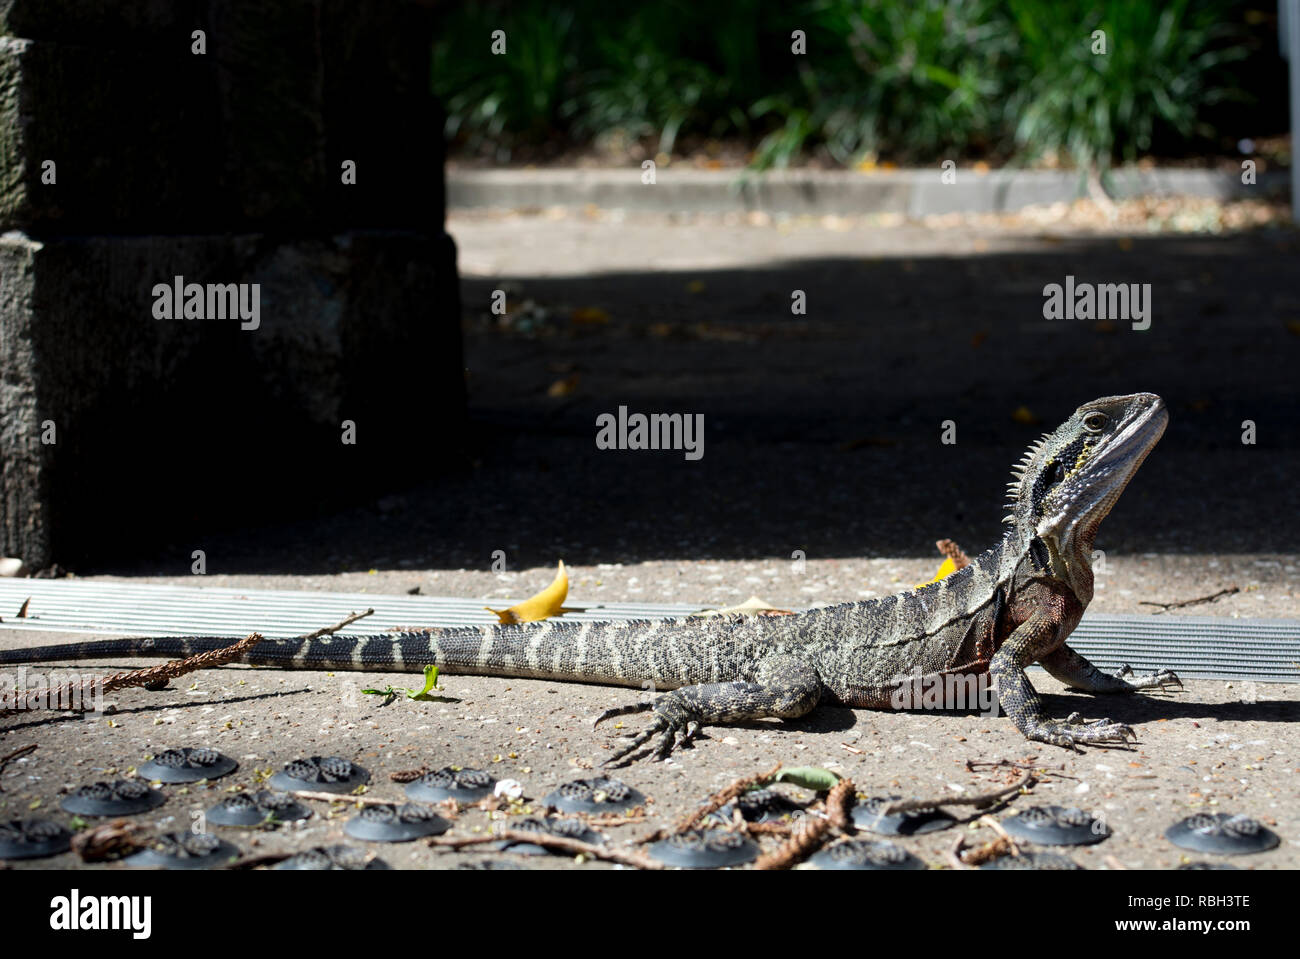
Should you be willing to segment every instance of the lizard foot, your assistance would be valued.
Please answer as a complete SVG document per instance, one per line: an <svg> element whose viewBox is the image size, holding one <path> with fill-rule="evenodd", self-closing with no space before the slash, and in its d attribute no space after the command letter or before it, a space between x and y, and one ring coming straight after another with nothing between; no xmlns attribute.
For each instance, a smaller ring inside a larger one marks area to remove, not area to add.
<svg viewBox="0 0 1300 959"><path fill-rule="evenodd" d="M1079 712L1073 712L1063 721L1044 721L1026 733L1027 738L1077 750L1079 744L1127 743L1131 739L1136 740L1137 736L1131 726L1106 719L1085 722Z"/></svg>
<svg viewBox="0 0 1300 959"><path fill-rule="evenodd" d="M1150 675L1143 677L1136 677L1132 669L1128 664L1124 664L1115 674L1116 678L1124 680L1134 689L1144 689L1157 688L1162 690L1167 687L1176 687L1183 690L1184 686L1181 680L1173 671L1166 669L1158 670Z"/></svg>
<svg viewBox="0 0 1300 959"><path fill-rule="evenodd" d="M643 731L624 734L621 738L631 740L602 763L602 766L626 765L651 754L655 760L665 759L676 746L686 746L701 733L703 723L695 718L687 703L671 693L661 697L653 705L645 704L608 710L597 719L597 723L610 716L645 711L652 708L655 717Z"/></svg>

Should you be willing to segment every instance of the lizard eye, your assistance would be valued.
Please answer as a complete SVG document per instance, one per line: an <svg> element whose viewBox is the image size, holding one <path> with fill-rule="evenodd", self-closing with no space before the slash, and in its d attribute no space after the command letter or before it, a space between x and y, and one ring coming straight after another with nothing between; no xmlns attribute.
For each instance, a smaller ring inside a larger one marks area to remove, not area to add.
<svg viewBox="0 0 1300 959"><path fill-rule="evenodd" d="M1082 420L1083 429L1090 433L1100 433L1108 421L1108 417L1105 413L1098 411L1094 411L1085 415Z"/></svg>

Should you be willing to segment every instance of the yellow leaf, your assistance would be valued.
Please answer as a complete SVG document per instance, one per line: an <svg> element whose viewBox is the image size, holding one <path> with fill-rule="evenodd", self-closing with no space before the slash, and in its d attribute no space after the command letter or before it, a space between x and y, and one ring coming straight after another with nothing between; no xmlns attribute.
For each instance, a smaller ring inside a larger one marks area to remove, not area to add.
<svg viewBox="0 0 1300 959"><path fill-rule="evenodd" d="M610 321L609 313L598 307L582 307L571 310L571 322L576 325L607 325Z"/></svg>
<svg viewBox="0 0 1300 959"><path fill-rule="evenodd" d="M690 615L694 617L708 617L732 614L761 615L793 615L792 611L778 608L768 604L756 596L751 595L746 601L739 605L715 610L706 610Z"/></svg>
<svg viewBox="0 0 1300 959"><path fill-rule="evenodd" d="M547 391L548 396L554 398L563 397L572 394L579 384L580 378L579 374L575 373L567 377L557 380L550 385Z"/></svg>
<svg viewBox="0 0 1300 959"><path fill-rule="evenodd" d="M1042 421L1025 406L1021 405L1012 414L1012 419L1017 422L1027 425L1037 425Z"/></svg>
<svg viewBox="0 0 1300 959"><path fill-rule="evenodd" d="M941 564L935 576L930 580L923 583L917 584L917 588L939 581L957 570L954 561L950 558L946 558Z"/></svg>
<svg viewBox="0 0 1300 959"><path fill-rule="evenodd" d="M686 288L688 292L697 294L701 293L705 290L706 286L705 282L701 280L693 280L687 283Z"/></svg>
<svg viewBox="0 0 1300 959"><path fill-rule="evenodd" d="M528 599L505 610L498 610L484 607L496 614L502 624L513 624L543 620L559 614L565 611L563 604L567 597L568 587L568 577L562 559L558 565L558 570L551 584L543 590Z"/></svg>

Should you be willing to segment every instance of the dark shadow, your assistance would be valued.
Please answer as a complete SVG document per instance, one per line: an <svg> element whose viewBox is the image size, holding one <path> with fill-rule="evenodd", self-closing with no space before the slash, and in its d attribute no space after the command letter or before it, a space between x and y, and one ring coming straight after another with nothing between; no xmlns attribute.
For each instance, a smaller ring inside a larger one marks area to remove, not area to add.
<svg viewBox="0 0 1300 959"><path fill-rule="evenodd" d="M1289 700L1263 700L1253 703L1238 702L1216 703L1192 702L1175 696L1129 695L1039 694L1050 717L1063 719L1076 710L1087 720L1106 718L1131 725L1141 734L1140 726L1168 719L1210 720L1215 722L1300 723L1300 702Z"/></svg>
<svg viewBox="0 0 1300 959"><path fill-rule="evenodd" d="M751 730L780 730L789 732L822 733L844 732L854 727L859 719L855 711L846 707L822 705L807 715L793 719L778 720L774 719L732 722L709 727L714 733L725 728L735 728Z"/></svg>
<svg viewBox="0 0 1300 959"><path fill-rule="evenodd" d="M59 722L86 722L84 714L71 712L64 710L40 710L41 718L0 729L0 733L8 733L45 726ZM109 715L124 715L155 712L162 710L190 708L196 706L212 705L214 700L186 700L142 705L126 708L115 708ZM224 704L235 704L304 693L312 691L310 687L235 697L220 697L214 701Z"/></svg>
<svg viewBox="0 0 1300 959"><path fill-rule="evenodd" d="M202 543L224 571L309 574L370 567L486 568L495 549L506 550L512 567L686 558L827 557L932 556L936 537L954 537L973 554L1000 536L1004 480L1023 448L1085 401L1103 395L1147 390L1164 395L1171 412L1170 428L1099 535L1099 548L1124 552L1293 552L1300 537L1300 297L1293 281L1300 240L1289 231L1223 237L1070 238L1022 252L968 257L822 258L728 270L624 273L563 278L503 277L462 281L473 448L438 451L448 475L371 504L306 521L209 534ZM1069 275L1084 283L1151 283L1151 326L1043 318L1044 287ZM628 410L704 415L704 457L689 462L682 451L597 450L596 416ZM486 304L506 280L551 315L530 334L492 329ZM188 573L192 540L78 571L156 574ZM399 445L367 450L376 472L427 442L417 429ZM599 307L610 315L608 324L574 324L568 317L578 307ZM791 316L790 295L796 288L808 292L808 315ZM940 443L943 422L956 424L956 446ZM1255 422L1257 443L1241 442L1245 420Z"/></svg>

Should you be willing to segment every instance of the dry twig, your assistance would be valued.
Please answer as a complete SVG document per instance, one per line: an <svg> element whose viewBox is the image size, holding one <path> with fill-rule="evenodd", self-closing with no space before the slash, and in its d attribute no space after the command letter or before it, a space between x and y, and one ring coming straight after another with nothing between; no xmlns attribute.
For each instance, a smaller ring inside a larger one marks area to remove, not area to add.
<svg viewBox="0 0 1300 959"><path fill-rule="evenodd" d="M0 715L47 707L52 703L84 704L102 694L120 689L166 683L175 678L201 669L223 665L240 657L264 638L259 633L253 633L229 646L147 668L122 672L101 678L94 678L77 683L64 684L46 691L36 691L26 694L22 705L7 707L0 711ZM69 705L68 712L91 712L94 708L83 705Z"/></svg>
<svg viewBox="0 0 1300 959"><path fill-rule="evenodd" d="M966 760L965 767L967 772L974 772L981 768L1006 768L1024 771L1042 772L1057 778L1068 779L1078 782L1078 778L1064 773L1064 764L1048 765L1034 762L1038 757L1030 757L1030 759L1020 762L1004 759L994 761L982 760Z"/></svg>
<svg viewBox="0 0 1300 959"><path fill-rule="evenodd" d="M313 639L332 634L360 619L373 614L374 608L369 608L359 613L353 613L332 626L322 628L296 638L305 639Z"/></svg>
<svg viewBox="0 0 1300 959"><path fill-rule="evenodd" d="M102 678L67 684L45 691L37 691L27 694L22 704L0 708L0 716L6 716L16 712L46 707L51 703L86 703L105 693L125 688L148 686L164 686L171 680L194 671L224 665L241 657L264 638L258 633L253 633L229 646L147 668L122 672ZM371 608L359 613L353 613L336 624L302 635L301 639L312 639L331 634L375 611ZM69 712L86 712L94 710L84 706L69 706Z"/></svg>
<svg viewBox="0 0 1300 959"><path fill-rule="evenodd" d="M844 830L849 822L848 806L856 792L852 780L842 779L831 789L825 800L827 811L826 818L807 816L802 817L787 841L771 853L765 854L756 861L754 868L758 870L790 869L821 847L833 832Z"/></svg>
<svg viewBox="0 0 1300 959"><path fill-rule="evenodd" d="M639 841L643 844L654 842L667 836L686 832L694 828L706 817L751 788L771 780L782 769L782 764L778 764L766 772L738 779L728 786L717 792L702 806L683 817L673 826L667 830L661 829Z"/></svg>
<svg viewBox="0 0 1300 959"><path fill-rule="evenodd" d="M116 819L76 833L71 838L71 849L83 862L99 862L121 858L149 846L154 838L150 830L139 824L123 819Z"/></svg>
<svg viewBox="0 0 1300 959"><path fill-rule="evenodd" d="M348 793L340 794L321 791L303 790L289 790L288 794L295 797L318 801L364 805L402 805L402 800L386 799Z"/></svg>
<svg viewBox="0 0 1300 959"><path fill-rule="evenodd" d="M1212 602L1223 596L1235 594L1240 592L1240 587L1234 585L1212 594L1183 601L1168 603L1149 601L1139 601L1139 605L1149 605L1161 607L1154 614L1158 614L1173 609Z"/></svg>
<svg viewBox="0 0 1300 959"><path fill-rule="evenodd" d="M1019 850L1014 841L1004 833L996 838L964 854L961 853L961 843L956 844L950 854L955 854L958 861L963 868L974 868L1006 855L1019 856Z"/></svg>
<svg viewBox="0 0 1300 959"><path fill-rule="evenodd" d="M935 799L904 799L894 802L881 811L881 815L886 816L904 812L950 805L964 805L981 806L988 805L1004 796L1015 793L1031 785L1036 780L1033 771L1028 769L1016 783L993 791L972 796L946 797Z"/></svg>
<svg viewBox="0 0 1300 959"><path fill-rule="evenodd" d="M13 760L29 753L37 749L38 745L34 743L19 748L0 758L0 776L2 776L4 771L9 763ZM4 790L0 787L0 793Z"/></svg>
<svg viewBox="0 0 1300 959"><path fill-rule="evenodd" d="M427 765L414 769L402 770L390 773L390 780L400 784L406 784L414 781L420 778L430 771Z"/></svg>
<svg viewBox="0 0 1300 959"><path fill-rule="evenodd" d="M575 855L581 855L649 870L663 869L664 865L640 853L625 852L567 837L557 836L545 833L521 830L505 829L491 835L466 838L450 838L434 837L427 840L428 845L456 849L493 842L503 841L528 843Z"/></svg>

